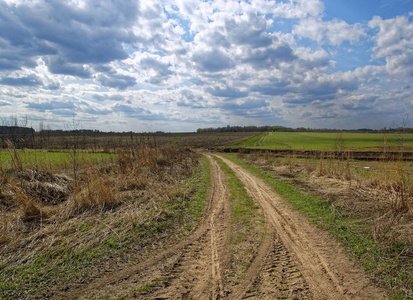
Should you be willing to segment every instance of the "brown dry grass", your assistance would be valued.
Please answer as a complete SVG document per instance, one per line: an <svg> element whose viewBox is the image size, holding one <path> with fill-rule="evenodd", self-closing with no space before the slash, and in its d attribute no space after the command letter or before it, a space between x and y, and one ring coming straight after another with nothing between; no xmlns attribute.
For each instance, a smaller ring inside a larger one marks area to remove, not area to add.
<svg viewBox="0 0 413 300"><path fill-rule="evenodd" d="M164 235L176 226L186 228L185 217L180 215L181 207L187 207L194 187L189 181L199 163L199 156L189 149L170 146L155 148L142 146L126 149L118 149L118 160L103 162L99 165L79 165L77 171L77 181L74 182L72 170L58 170L54 173L36 170L17 169L0 172L0 271L0 298L14 298L14 293L18 294L17 298L23 298L32 293L63 280L79 280L87 269L89 276L108 270L150 254L154 247L162 247L165 242L159 235ZM110 258L112 251L118 251L122 248L122 253L115 262ZM131 250L139 243L142 251ZM92 264L103 265L101 270L96 269ZM155 234L158 240L152 240ZM177 215L181 220L175 220ZM10 281L12 275L15 281Z"/></svg>

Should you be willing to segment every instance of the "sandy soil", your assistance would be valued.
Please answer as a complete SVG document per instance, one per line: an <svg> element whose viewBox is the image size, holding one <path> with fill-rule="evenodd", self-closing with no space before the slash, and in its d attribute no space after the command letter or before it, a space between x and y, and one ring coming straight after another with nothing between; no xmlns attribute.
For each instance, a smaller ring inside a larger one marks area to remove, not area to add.
<svg viewBox="0 0 413 300"><path fill-rule="evenodd" d="M267 257L261 273L250 290L255 298L298 299L381 299L385 296L383 292L372 285L364 272L355 265L345 254L341 246L330 238L326 233L312 226L305 217L288 209L281 198L276 194L261 180L234 163L222 158L236 173L246 187L248 191L263 208L267 219L271 223L275 237L271 251ZM277 275L281 280L276 280Z"/></svg>
<svg viewBox="0 0 413 300"><path fill-rule="evenodd" d="M224 175L217 163L208 154L213 176L213 186L207 211L199 226L189 237L139 264L103 276L75 290L55 294L56 298L77 299L239 299L382 299L385 295L381 290L373 286L364 272L346 256L342 247L325 233L311 225L305 217L290 210L279 196L264 182L241 167L221 157L243 183L248 193L260 207L265 219L265 235L255 246L255 255L242 276L235 280L229 280L233 258L230 251L229 238L231 227L228 194L225 184Z"/></svg>

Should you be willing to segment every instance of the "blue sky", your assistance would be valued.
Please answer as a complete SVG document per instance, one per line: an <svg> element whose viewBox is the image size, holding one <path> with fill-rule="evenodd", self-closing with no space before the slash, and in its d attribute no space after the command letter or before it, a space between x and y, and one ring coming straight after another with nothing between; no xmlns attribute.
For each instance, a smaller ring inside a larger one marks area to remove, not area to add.
<svg viewBox="0 0 413 300"><path fill-rule="evenodd" d="M80 127L108 131L193 131L199 128L233 125L281 125L291 127L332 128L379 128L395 126L413 114L413 0L339 1L304 0L196 1L181 0L143 1L115 0L66 0L0 0L0 125L8 125L13 118L25 119L36 129L47 126L54 129L70 127L74 119Z"/></svg>

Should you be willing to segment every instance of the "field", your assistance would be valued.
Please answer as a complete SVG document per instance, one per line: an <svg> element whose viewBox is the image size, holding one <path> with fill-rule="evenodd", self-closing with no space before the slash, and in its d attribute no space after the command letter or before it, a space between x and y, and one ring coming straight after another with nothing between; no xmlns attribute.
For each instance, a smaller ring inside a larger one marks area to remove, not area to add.
<svg viewBox="0 0 413 300"><path fill-rule="evenodd" d="M109 161L114 161L118 155L110 153L94 153L82 152L78 153L70 152L60 152L38 151L20 151L16 154L12 149L11 151L0 151L0 168L5 171L17 168L20 169L32 169L53 172L53 170L58 170L71 169L74 163L84 166L88 164L91 165L99 165Z"/></svg>
<svg viewBox="0 0 413 300"><path fill-rule="evenodd" d="M360 151L379 151L383 152L384 149L388 151L392 150L413 149L413 134L401 134L357 133L326 133L304 132L268 132L261 135L253 137L247 140L232 144L233 147L241 147L257 149L301 150L337 150Z"/></svg>
<svg viewBox="0 0 413 300"><path fill-rule="evenodd" d="M188 146L195 148L202 148L220 146L235 143L257 135L257 133L174 133L84 133L65 133L39 132L32 136L24 135L0 135L0 149L6 149L9 147L7 141L11 141L18 149L33 149L37 150L41 149L59 151L63 151L76 150L94 152L110 152L117 148L121 148L142 145L154 147L171 144L183 147Z"/></svg>
<svg viewBox="0 0 413 300"><path fill-rule="evenodd" d="M346 295L354 299L375 298L410 299L413 295L413 162L397 155L391 159L382 157L383 149L399 153L412 151L412 136L342 133L273 133L175 134L88 136L44 139L44 149L20 149L8 141L0 156L0 299L134 299L175 298L186 297L199 299L220 298L236 299L268 297L272 298L331 299ZM214 154L209 148L254 148L265 151L227 154ZM369 160L355 160L351 153L359 151L381 153ZM300 151L319 151L317 155L299 156ZM285 152L271 152L264 149L293 150Z"/></svg>

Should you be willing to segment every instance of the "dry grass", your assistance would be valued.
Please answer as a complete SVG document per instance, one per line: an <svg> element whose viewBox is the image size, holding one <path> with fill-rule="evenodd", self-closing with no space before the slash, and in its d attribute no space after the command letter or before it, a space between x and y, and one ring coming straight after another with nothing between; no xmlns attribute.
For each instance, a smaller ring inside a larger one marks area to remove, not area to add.
<svg viewBox="0 0 413 300"><path fill-rule="evenodd" d="M319 159L297 159L294 154L287 157L281 157L265 153L261 154L251 155L249 160L243 153L238 156L241 158L245 158L256 165L274 169L281 174L288 177L318 177L333 178L349 182L347 187L363 187L377 189L386 193L388 206L394 213L409 214L413 214L413 166L412 162L404 161L400 157L396 157L392 160L366 161L358 161L351 159L351 153L344 153L340 159L329 157L323 154Z"/></svg>
<svg viewBox="0 0 413 300"><path fill-rule="evenodd" d="M127 149L118 149L118 159L114 161L102 161L100 165L81 164L77 165L77 179L75 183L71 169L59 170L55 173L29 169L16 169L0 172L0 283L0 298L23 298L48 286L64 281L79 280L88 269L88 276L104 271L140 258L153 252L152 247L163 247L164 240L159 236L153 241L154 235L164 235L176 226L186 228L190 222L185 223L185 208L190 207L194 186L190 179L199 163L199 156L190 150L171 146L156 148L141 146ZM116 262L106 258L123 249ZM135 248L138 243L143 251L137 252ZM101 265L101 269L96 269L95 265Z"/></svg>

